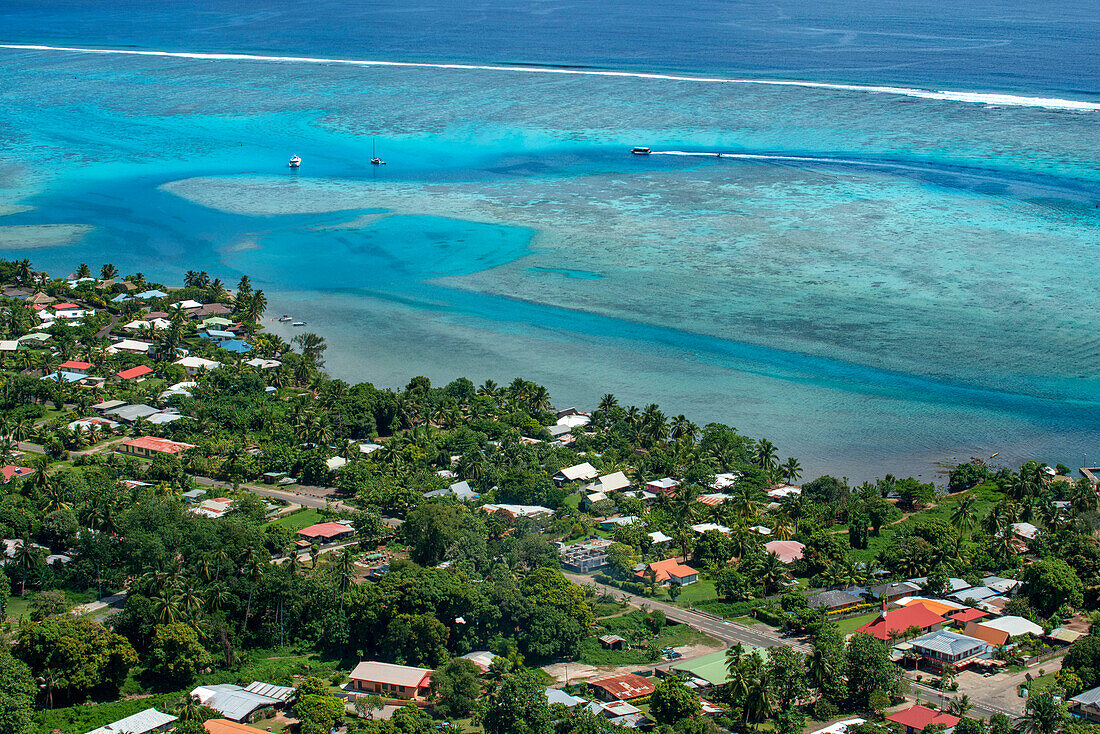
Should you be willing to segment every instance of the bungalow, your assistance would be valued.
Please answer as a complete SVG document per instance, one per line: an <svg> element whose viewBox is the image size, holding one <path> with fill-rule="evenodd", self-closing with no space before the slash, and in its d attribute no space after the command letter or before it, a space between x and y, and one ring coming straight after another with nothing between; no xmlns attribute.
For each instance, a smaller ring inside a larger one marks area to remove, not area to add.
<svg viewBox="0 0 1100 734"><path fill-rule="evenodd" d="M700 523L691 526L691 528L696 534L701 534L709 530L716 530L728 536L731 532L730 528L716 523Z"/></svg>
<svg viewBox="0 0 1100 734"><path fill-rule="evenodd" d="M484 651L474 651L460 656L474 663L478 668L482 675L488 672L494 659L498 657L494 652L482 650Z"/></svg>
<svg viewBox="0 0 1100 734"><path fill-rule="evenodd" d="M969 623L989 616L989 612L974 608L968 608L960 610L953 610L945 615L946 617L958 625L965 625Z"/></svg>
<svg viewBox="0 0 1100 734"><path fill-rule="evenodd" d="M217 345L219 349L223 349L230 352L238 354L246 354L252 351L252 345L245 341L240 339L229 339L219 342Z"/></svg>
<svg viewBox="0 0 1100 734"><path fill-rule="evenodd" d="M15 480L20 480L34 473L34 469L13 465L5 465L0 468L0 473L5 484Z"/></svg>
<svg viewBox="0 0 1100 734"><path fill-rule="evenodd" d="M1012 532L1016 537L1026 542L1032 541L1040 531L1040 528L1028 522L1016 522L1011 525Z"/></svg>
<svg viewBox="0 0 1100 734"><path fill-rule="evenodd" d="M653 682L638 675L628 673L590 681L589 685L595 690L597 696L606 701L621 700L629 700L651 695L655 689Z"/></svg>
<svg viewBox="0 0 1100 734"><path fill-rule="evenodd" d="M547 688L546 693L547 699L549 704L560 704L564 706L568 709L587 703L585 699L573 696L560 689L554 688Z"/></svg>
<svg viewBox="0 0 1100 734"><path fill-rule="evenodd" d="M721 473L715 475L715 479L711 486L712 489L719 491L729 488L735 485L737 481L741 478L741 474L737 472L731 472L729 473Z"/></svg>
<svg viewBox="0 0 1100 734"><path fill-rule="evenodd" d="M138 340L126 339L122 339L109 346L106 351L110 354L124 353L145 355L151 352L153 345L148 342Z"/></svg>
<svg viewBox="0 0 1100 734"><path fill-rule="evenodd" d="M174 305L185 311L189 311L195 309L202 308L204 304L196 300L190 299L186 299L172 305Z"/></svg>
<svg viewBox="0 0 1100 734"><path fill-rule="evenodd" d="M427 698L433 669L406 666L374 661L365 661L359 663L349 675L352 685L352 690L359 693L379 694L391 698L399 698L415 700L423 700Z"/></svg>
<svg viewBox="0 0 1100 734"><path fill-rule="evenodd" d="M662 561L651 563L644 569L634 572L639 579L645 580L649 571L654 572L657 584L666 585L677 582L684 586L698 581L698 571L686 565L675 559L667 559Z"/></svg>
<svg viewBox="0 0 1100 734"><path fill-rule="evenodd" d="M233 325L232 321L223 317L214 316L206 319L199 324L199 328L205 329L229 327Z"/></svg>
<svg viewBox="0 0 1100 734"><path fill-rule="evenodd" d="M905 726L906 734L917 734L924 731L929 725L942 725L946 734L950 734L960 721L958 717L919 705L915 705L909 708L886 715L885 719Z"/></svg>
<svg viewBox="0 0 1100 734"><path fill-rule="evenodd" d="M62 304L74 307L68 308L63 308L59 307L55 308L54 313L55 318L69 321L73 321L82 319L87 315L95 315L95 311L91 309L84 309L77 307L73 304Z"/></svg>
<svg viewBox="0 0 1100 734"><path fill-rule="evenodd" d="M78 360L67 360L59 365L59 370L82 375L87 375L88 371L93 367L92 363Z"/></svg>
<svg viewBox="0 0 1100 734"><path fill-rule="evenodd" d="M1037 637L1043 635L1043 628L1027 619L1022 617L1009 615L981 622L983 626L1004 631L1011 637L1016 637L1029 634L1033 635Z"/></svg>
<svg viewBox="0 0 1100 734"><path fill-rule="evenodd" d="M245 364L254 368L262 370L271 369L279 367L282 363L279 360L259 358L258 357L247 360Z"/></svg>
<svg viewBox="0 0 1100 734"><path fill-rule="evenodd" d="M203 726L206 734L256 734L258 729L226 719L209 719L203 722Z"/></svg>
<svg viewBox="0 0 1100 734"><path fill-rule="evenodd" d="M653 480L646 483L645 488L649 491L660 494L671 494L680 485L679 481L665 476L664 478Z"/></svg>
<svg viewBox="0 0 1100 734"><path fill-rule="evenodd" d="M166 298L169 294L156 289L149 290L134 294L134 298L141 299Z"/></svg>
<svg viewBox="0 0 1100 734"><path fill-rule="evenodd" d="M120 407L105 411L104 415L112 417L126 423L131 423L141 419L146 419L159 412L156 408L143 404L136 405L124 405Z"/></svg>
<svg viewBox="0 0 1100 734"><path fill-rule="evenodd" d="M1069 712L1084 719L1088 722L1095 724L1100 723L1100 686L1081 693L1070 699L1070 703Z"/></svg>
<svg viewBox="0 0 1100 734"><path fill-rule="evenodd" d="M19 347L19 342L14 340L0 340L0 352L14 352L18 351Z"/></svg>
<svg viewBox="0 0 1100 734"><path fill-rule="evenodd" d="M610 634L599 636L599 642L603 648L613 650L621 650L625 649L626 643L626 639L618 635Z"/></svg>
<svg viewBox="0 0 1100 734"><path fill-rule="evenodd" d="M301 539L311 543L315 542L322 544L332 542L354 535L356 531L347 520L339 522L327 522L315 524L298 531L297 536Z"/></svg>
<svg viewBox="0 0 1100 734"><path fill-rule="evenodd" d="M798 497L801 493L801 488L794 486L785 484L781 484L773 487L766 491L766 495L771 499L777 501L781 501L790 497Z"/></svg>
<svg viewBox="0 0 1100 734"><path fill-rule="evenodd" d="M88 734L152 734L156 732L167 732L171 730L178 717L160 712L153 708L150 708L93 730Z"/></svg>
<svg viewBox="0 0 1100 734"><path fill-rule="evenodd" d="M784 564L788 564L803 558L805 545L797 541L789 540L773 540L764 544L764 548L767 553L776 555Z"/></svg>
<svg viewBox="0 0 1100 734"><path fill-rule="evenodd" d="M870 595L873 599L880 600L887 602L893 602L898 599L913 596L920 592L921 588L915 584L907 582L896 582L888 583L873 587L869 591Z"/></svg>
<svg viewBox="0 0 1100 734"><path fill-rule="evenodd" d="M508 504L486 504L481 507L482 510L489 513L502 515L510 519L515 519L521 517L535 517L553 515L553 510L540 506L532 506Z"/></svg>
<svg viewBox="0 0 1100 734"><path fill-rule="evenodd" d="M220 303L213 303L200 306L199 308L188 309L188 314L191 318L200 319L204 319L210 316L226 316L232 313L232 309Z"/></svg>
<svg viewBox="0 0 1100 734"><path fill-rule="evenodd" d="M885 642L907 634L913 629L917 629L922 633L941 629L947 620L920 604L916 604L887 611L883 599L881 612L875 619L860 627L855 631L868 635Z"/></svg>
<svg viewBox="0 0 1100 734"><path fill-rule="evenodd" d="M630 515L628 516L617 516L604 519L599 523L599 527L603 530L613 530L617 527L631 525L640 522L640 518Z"/></svg>
<svg viewBox="0 0 1100 734"><path fill-rule="evenodd" d="M233 504L234 500L223 497L207 499L195 507L190 509L192 513L214 519L221 518L229 511Z"/></svg>
<svg viewBox="0 0 1100 734"><path fill-rule="evenodd" d="M986 587L979 586L965 589L948 595L948 598L967 604L978 603L1000 595L993 590Z"/></svg>
<svg viewBox="0 0 1100 734"><path fill-rule="evenodd" d="M599 478L597 482L593 483L592 488L596 491L605 493L615 491L620 491L631 486L631 482L624 472L620 471Z"/></svg>
<svg viewBox="0 0 1100 734"><path fill-rule="evenodd" d="M66 426L72 431L80 430L87 431L98 431L104 429L112 430L118 428L120 424L114 421L96 417L87 417L72 421Z"/></svg>
<svg viewBox="0 0 1100 734"><path fill-rule="evenodd" d="M649 536L653 545L658 545L671 542L673 538L660 531L654 531L647 534Z"/></svg>
<svg viewBox="0 0 1100 734"><path fill-rule="evenodd" d="M216 342L233 339L237 336L234 333L227 331L215 329L207 329L200 334L200 337Z"/></svg>
<svg viewBox="0 0 1100 734"><path fill-rule="evenodd" d="M120 371L115 374L120 380L130 380L144 377L153 373L153 370L149 367L145 365L141 365Z"/></svg>
<svg viewBox="0 0 1100 734"><path fill-rule="evenodd" d="M559 487L568 482L579 481L584 481L594 479L598 476L598 472L589 462L583 462L585 463L563 468L551 477Z"/></svg>
<svg viewBox="0 0 1100 734"><path fill-rule="evenodd" d="M452 484L447 488L424 493L424 497L429 498L440 497L449 495L453 495L461 501L465 502L478 499L480 495L472 490L467 481L463 480Z"/></svg>
<svg viewBox="0 0 1100 734"><path fill-rule="evenodd" d="M934 671L957 670L967 667L976 660L988 658L992 647L982 640L942 629L908 641L912 649L919 657L921 662Z"/></svg>
<svg viewBox="0 0 1100 734"><path fill-rule="evenodd" d="M152 457L158 454L167 454L178 455L189 449L194 448L194 445L151 436L145 436L121 444L117 451L121 453L144 457Z"/></svg>
<svg viewBox="0 0 1100 734"><path fill-rule="evenodd" d="M962 634L982 641L994 647L999 647L1007 643L1009 636L1007 632L989 627L975 621L971 621L965 625L961 631Z"/></svg>
<svg viewBox="0 0 1100 734"><path fill-rule="evenodd" d="M853 607L864 602L861 598L845 591L837 590L830 590L811 596L806 600L809 607L814 608L823 607L828 612L839 612Z"/></svg>
<svg viewBox="0 0 1100 734"><path fill-rule="evenodd" d="M697 501L707 506L712 507L720 505L729 499L731 495L724 493L710 493L699 496Z"/></svg>
<svg viewBox="0 0 1100 734"><path fill-rule="evenodd" d="M221 366L221 363L215 361L193 356L187 356L172 363L183 367L188 376L193 376L205 370L212 370Z"/></svg>
<svg viewBox="0 0 1100 734"><path fill-rule="evenodd" d="M198 700L200 704L216 711L227 719L239 722L251 722L284 705L291 699L294 693L294 688L253 681L247 688L231 684L221 684L198 687L191 692L191 696Z"/></svg>
<svg viewBox="0 0 1100 734"><path fill-rule="evenodd" d="M106 413L126 405L127 403L121 400L109 400L96 404L92 409L99 413Z"/></svg>

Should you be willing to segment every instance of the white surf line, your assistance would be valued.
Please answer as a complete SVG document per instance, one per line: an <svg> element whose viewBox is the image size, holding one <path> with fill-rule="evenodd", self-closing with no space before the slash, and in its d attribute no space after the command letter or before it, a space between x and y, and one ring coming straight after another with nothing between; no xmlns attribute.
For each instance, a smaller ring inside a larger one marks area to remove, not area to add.
<svg viewBox="0 0 1100 734"><path fill-rule="evenodd" d="M996 106L1016 106L1080 112L1100 110L1100 102L994 93L935 90L889 86L874 86L791 80L727 78L606 70L595 70L526 66L392 61L244 54L179 52L152 50L109 49L23 44L0 44L0 49L34 51L141 56L220 61L278 62L377 67L426 68L453 70L533 73L583 76L595 76L705 83L781 86L897 95L932 100L963 102Z"/></svg>
<svg viewBox="0 0 1100 734"><path fill-rule="evenodd" d="M874 167L901 167L894 164L824 157L755 154L718 152L668 151L651 151L650 155L666 155L673 156L723 158L769 162L787 162L822 163Z"/></svg>

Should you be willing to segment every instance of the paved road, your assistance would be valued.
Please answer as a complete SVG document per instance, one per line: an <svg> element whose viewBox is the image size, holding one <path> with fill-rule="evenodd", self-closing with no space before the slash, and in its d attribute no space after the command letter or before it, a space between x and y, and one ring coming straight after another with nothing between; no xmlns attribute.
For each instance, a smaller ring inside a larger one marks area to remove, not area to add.
<svg viewBox="0 0 1100 734"><path fill-rule="evenodd" d="M296 492L286 489L278 489L249 484L241 485L241 489L246 489L262 496L277 499L312 508L321 509L328 507L339 510L353 510L356 509L339 501L335 501L329 498L315 496ZM198 485L225 488L231 488L231 484L206 477L198 476L192 476L193 481Z"/></svg>
<svg viewBox="0 0 1100 734"><path fill-rule="evenodd" d="M691 610L653 599L637 596L594 581L590 576L566 573L567 577L579 584L592 586L620 598L625 597L632 606L664 611L667 619L686 624L719 640L728 646L738 642L759 647L771 647L781 645L789 646L800 652L809 652L809 646L796 639L784 638L769 628L762 626L749 626L733 622L702 612Z"/></svg>

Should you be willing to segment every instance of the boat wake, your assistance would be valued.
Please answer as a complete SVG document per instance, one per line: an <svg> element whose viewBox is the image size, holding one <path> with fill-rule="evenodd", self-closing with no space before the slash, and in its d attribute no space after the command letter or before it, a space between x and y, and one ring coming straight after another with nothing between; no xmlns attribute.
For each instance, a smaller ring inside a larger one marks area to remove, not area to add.
<svg viewBox="0 0 1100 734"><path fill-rule="evenodd" d="M26 44L0 44L0 49L34 51L142 56L221 61L304 63L372 67L427 68L454 70L533 73L581 76L596 76L684 82L799 87L804 88L896 95L929 100L961 102L994 106L1014 106L1078 112L1100 111L1100 103L1080 100L1016 95L1000 93L930 90L906 87L846 84L797 80L732 78L681 75L626 71L579 69L556 67L415 62L243 54L180 52L153 50L110 49Z"/></svg>

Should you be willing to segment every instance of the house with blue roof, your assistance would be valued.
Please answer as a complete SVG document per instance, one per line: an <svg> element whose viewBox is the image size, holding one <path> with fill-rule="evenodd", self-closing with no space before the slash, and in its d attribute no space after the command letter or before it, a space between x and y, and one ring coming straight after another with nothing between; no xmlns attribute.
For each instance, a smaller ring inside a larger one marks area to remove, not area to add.
<svg viewBox="0 0 1100 734"><path fill-rule="evenodd" d="M236 339L230 339L218 343L218 347L237 354L246 354L250 352L252 348L250 344L242 340Z"/></svg>
<svg viewBox="0 0 1100 734"><path fill-rule="evenodd" d="M166 298L169 294L159 290L154 289L135 294L135 298L143 299L158 298Z"/></svg>

